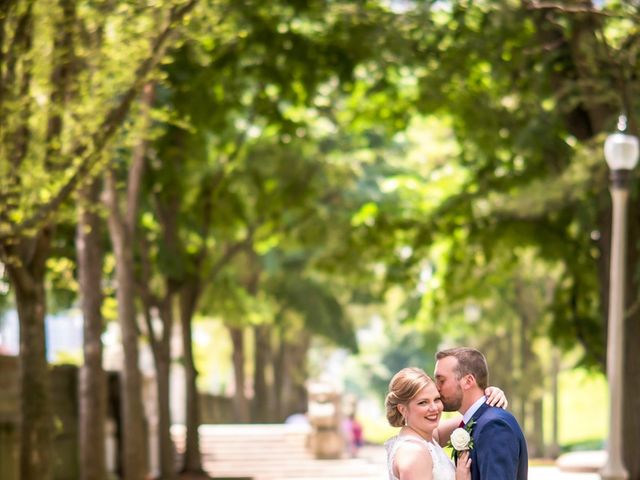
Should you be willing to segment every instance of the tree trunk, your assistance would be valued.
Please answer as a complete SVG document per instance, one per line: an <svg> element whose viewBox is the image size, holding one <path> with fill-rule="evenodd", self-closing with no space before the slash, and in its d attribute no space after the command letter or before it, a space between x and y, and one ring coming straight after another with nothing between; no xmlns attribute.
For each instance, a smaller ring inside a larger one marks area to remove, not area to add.
<svg viewBox="0 0 640 480"><path fill-rule="evenodd" d="M99 199L100 182L96 181L91 185L83 190L76 239L79 283L81 303L84 320L83 351L84 355L84 363L80 371L80 417L79 421L80 439L80 480L104 480L106 476L105 443L106 402L106 377L102 365L102 356L103 350L101 337L103 326L103 320L101 315L102 295L101 287L103 259L101 244L101 219L95 211L95 206Z"/></svg>
<svg viewBox="0 0 640 480"><path fill-rule="evenodd" d="M157 371L158 416L159 415L158 427L160 459L160 478L164 480L170 480L176 478L175 459L175 448L171 436L170 429L171 425L170 402L170 360L168 352L163 352L156 365Z"/></svg>
<svg viewBox="0 0 640 480"><path fill-rule="evenodd" d="M250 419L249 405L245 393L245 371L244 332L242 328L229 326L229 330L233 347L233 354L232 352L235 384L234 404L236 411L236 418L239 423L248 423Z"/></svg>
<svg viewBox="0 0 640 480"><path fill-rule="evenodd" d="M507 328L504 334L494 335L481 345L480 350L486 353L486 357L490 370L489 384L500 387L512 404L517 397L517 390L513 388L513 379L514 373L510 348L511 338L513 333L511 328ZM512 316L508 316L508 322L511 322Z"/></svg>
<svg viewBox="0 0 640 480"><path fill-rule="evenodd" d="M43 278L35 279L36 284L31 288L24 288L14 281L16 300L20 321L20 346L21 366L20 375L22 407L22 418L20 460L20 478L26 480L47 479L51 478L52 421L50 399L49 376L45 347L45 295Z"/></svg>
<svg viewBox="0 0 640 480"><path fill-rule="evenodd" d="M51 457L53 428L50 399L49 371L46 357L45 332L46 295L44 281L46 260L48 256L51 239L51 229L45 226L32 240L28 239L23 240L17 249L21 253L8 252L7 270L14 290L20 325L20 385L21 389L20 480L50 480L52 476L52 461Z"/></svg>
<svg viewBox="0 0 640 480"><path fill-rule="evenodd" d="M516 310L521 321L520 340L521 372L521 379L520 392L522 405L519 419L528 439L529 451L532 458L544 456L543 420L542 416L543 410L543 399L544 391L542 387L544 380L539 358L533 349L535 334L536 319L540 318L539 305L533 296L536 292L534 287L525 280L516 277L515 281L516 295Z"/></svg>
<svg viewBox="0 0 640 480"><path fill-rule="evenodd" d="M513 325L514 323L513 316L509 316L507 322L506 356L505 361L507 367L507 371L511 372L505 386L506 387L505 391L508 391L510 395L515 395L516 391L516 380L513 376L513 372L515 372L514 364L515 348L515 335Z"/></svg>
<svg viewBox="0 0 640 480"><path fill-rule="evenodd" d="M165 297L161 300L150 291L151 279L151 268L149 260L144 253L149 251L148 245L141 238L140 252L142 277L137 283L144 306L144 311L147 328L147 335L151 349L155 368L155 376L157 419L156 429L154 433L157 441L154 459L157 459L159 470L159 479L170 480L176 477L175 460L175 450L171 435L170 383L171 365L171 339L173 328L173 301L176 289L168 281L165 291ZM159 326L155 320L159 320Z"/></svg>
<svg viewBox="0 0 640 480"><path fill-rule="evenodd" d="M305 332L300 332L297 336L296 343L285 342L284 349L284 362L287 366L282 379L282 401L283 415L286 417L295 413L307 412L307 400L306 381L308 377L307 364L307 355L310 344L310 335Z"/></svg>
<svg viewBox="0 0 640 480"><path fill-rule="evenodd" d="M198 428L200 423L199 406L199 398L197 388L197 377L198 373L196 369L193 354L191 321L195 310L199 293L198 280L192 280L183 287L180 293L180 320L182 329L183 363L185 371L186 391L186 434L184 458L182 472L199 473L203 472L201 459Z"/></svg>
<svg viewBox="0 0 640 480"><path fill-rule="evenodd" d="M606 209L601 209L598 213L598 231L600 236L597 242L599 253L596 263L600 296L600 311L602 320L601 331L602 343L597 358L602 371L606 373L606 348L608 336L608 322L610 279L609 268L611 257L612 225L612 213L611 204L609 203ZM629 244L629 254L633 247Z"/></svg>
<svg viewBox="0 0 640 480"><path fill-rule="evenodd" d="M251 416L253 421L257 423L265 423L268 419L270 407L270 396L267 384L267 371L270 360L270 327L267 325L258 325L253 327L254 347L254 365L253 388L254 392L251 404ZM259 286L260 270L259 260L255 251L250 248L247 252L249 270L244 282L247 292L253 297L257 296Z"/></svg>
<svg viewBox="0 0 640 480"><path fill-rule="evenodd" d="M162 323L162 332L158 335L154 330L151 311L154 307L150 304L146 305L147 322L156 372L156 379L158 418L157 432L158 438L158 456L160 464L160 478L164 480L171 480L176 477L175 460L175 450L170 431L171 423L170 400L170 377L171 355L170 342L173 323L172 301L173 293L169 291L159 310Z"/></svg>
<svg viewBox="0 0 640 480"><path fill-rule="evenodd" d="M254 338L255 342L254 355L254 387L253 416L254 422L261 423L275 422L275 418L270 386L273 382L268 381L268 377L271 373L272 362L271 339L271 329L270 325L259 325L254 328Z"/></svg>
<svg viewBox="0 0 640 480"><path fill-rule="evenodd" d="M122 401L123 423L126 427L124 438L122 455L124 472L124 480L141 480L145 479L147 461L144 420L144 412L142 398L142 380L139 364L138 331L136 323L136 317L133 281L133 253L128 242L117 233L112 232L116 264L118 314L122 335L124 362L122 373Z"/></svg>
<svg viewBox="0 0 640 480"><path fill-rule="evenodd" d="M551 377L552 411L552 442L549 448L549 452L548 456L555 459L560 455L559 435L559 383L560 361L560 352L554 347L552 355Z"/></svg>
<svg viewBox="0 0 640 480"><path fill-rule="evenodd" d="M142 136L133 149L131 164L127 173L126 186L126 200L121 200L116 185L118 180L113 169L108 169L106 177L105 202L109 210L108 225L116 263L118 313L121 329L124 356L123 383L123 420L128 429L124 439L124 480L142 480L147 472L147 455L144 411L142 397L142 379L139 367L138 330L135 303L134 241L147 144L146 138ZM153 81L144 85L140 102L141 106L142 131L146 132L150 122L150 110L154 99L155 91ZM121 202L124 207L121 211Z"/></svg>
<svg viewBox="0 0 640 480"><path fill-rule="evenodd" d="M107 173L108 185L107 189L108 195L107 204L110 210L108 225L116 261L115 266L117 286L116 295L118 306L118 315L121 331L124 356L124 363L122 373L122 418L127 431L124 436L122 458L123 458L124 480L144 480L147 469L147 458L145 434L144 412L142 398L142 379L139 366L138 329L136 322L136 315L134 291L134 263L131 233L126 227L117 207L117 193L115 189L115 179L112 172Z"/></svg>
<svg viewBox="0 0 640 480"><path fill-rule="evenodd" d="M286 352L286 345L284 329L282 326L278 326L277 343L277 351L274 362L274 372L273 393L274 407L277 417L280 421L284 421L286 418L284 404L284 378L286 374L287 365L285 356Z"/></svg>
<svg viewBox="0 0 640 480"><path fill-rule="evenodd" d="M519 357L520 377L518 393L519 393L519 397L518 420L523 431L528 438L530 438L529 425L526 407L528 395L527 394L530 385L527 375L527 331L526 318L522 315L518 315L519 323Z"/></svg>
<svg viewBox="0 0 640 480"><path fill-rule="evenodd" d="M308 398L306 384L308 377L308 364L307 357L311 342L311 337L309 333L305 332L301 332L295 344L291 344L291 361L293 362L294 368L291 373L291 400L290 409L291 413L297 413L306 412L308 407Z"/></svg>
<svg viewBox="0 0 640 480"><path fill-rule="evenodd" d="M0 102L0 156L3 163L11 164L13 168L3 170L6 176L2 190L0 217L3 227L2 241L0 251L14 289L20 327L20 479L25 480L50 480L52 476L52 463L51 458L53 431L45 334L46 296L44 280L53 231L51 224L43 220L32 232L10 232L16 226L11 218L20 204L20 192L25 188L21 183L20 172L27 157L32 136L31 132L33 60L32 48L34 36L33 2L27 2L21 10L13 13L19 15L8 52L14 57L2 71L0 82L1 97ZM2 14L11 16L10 8L3 5ZM3 46L0 63L4 64L6 51ZM2 36L4 44L5 26L2 18ZM59 43L55 43L54 54L59 52ZM47 133L46 138L51 138L54 133ZM54 71L58 68L54 61ZM52 116L53 107L48 114Z"/></svg>
<svg viewBox="0 0 640 480"><path fill-rule="evenodd" d="M536 398L532 401L533 423L531 444L532 450L530 454L532 458L540 458L544 456L545 449L544 448L543 402L543 398Z"/></svg>

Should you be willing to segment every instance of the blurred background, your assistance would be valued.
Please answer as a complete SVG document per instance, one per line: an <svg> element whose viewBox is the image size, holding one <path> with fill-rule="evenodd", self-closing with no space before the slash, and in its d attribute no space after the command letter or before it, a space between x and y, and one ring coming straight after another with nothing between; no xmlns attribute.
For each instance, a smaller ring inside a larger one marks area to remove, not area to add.
<svg viewBox="0 0 640 480"><path fill-rule="evenodd" d="M7 480L176 478L181 474L250 478L240 467L248 449L263 451L292 443L265 478L295 478L281 472L288 459L366 459L341 476L353 479L366 470L385 478L383 442L396 433L384 419L384 397L390 377L404 366L418 366L432 374L438 349L466 344L486 353L491 383L503 389L527 437L532 465L549 465L564 452L589 450L591 472L600 467L609 429L609 398L606 371L612 219L604 141L623 114L628 134L637 135L639 2L570 0L553 4L532 1L150 0L8 0L0 7L0 389L0 477ZM622 455L632 480L640 480L640 371L638 291L640 256L637 173L630 172L627 245L621 381ZM351 446L350 414L361 424L364 446ZM213 449L239 441L240 453ZM220 464L238 454L240 466Z"/></svg>

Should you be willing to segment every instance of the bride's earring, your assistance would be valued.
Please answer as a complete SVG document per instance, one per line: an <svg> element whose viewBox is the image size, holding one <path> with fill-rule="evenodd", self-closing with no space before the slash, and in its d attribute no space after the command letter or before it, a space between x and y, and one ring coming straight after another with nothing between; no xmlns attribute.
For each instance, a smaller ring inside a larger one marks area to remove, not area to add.
<svg viewBox="0 0 640 480"><path fill-rule="evenodd" d="M408 421L406 416L406 412L403 412L398 406L398 411L402 417L402 423L405 427L406 426L408 425Z"/></svg>

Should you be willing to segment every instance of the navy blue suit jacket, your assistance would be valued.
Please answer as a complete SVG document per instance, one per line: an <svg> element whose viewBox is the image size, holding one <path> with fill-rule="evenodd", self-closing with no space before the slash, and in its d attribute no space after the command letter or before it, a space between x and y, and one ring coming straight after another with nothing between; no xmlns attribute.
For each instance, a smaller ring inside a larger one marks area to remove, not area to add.
<svg viewBox="0 0 640 480"><path fill-rule="evenodd" d="M523 433L514 416L504 409L493 407L483 404L474 414L472 418L475 422L472 428L472 435L474 444L471 453L472 462L471 471L473 480L526 480L528 475L528 455L526 443Z"/></svg>

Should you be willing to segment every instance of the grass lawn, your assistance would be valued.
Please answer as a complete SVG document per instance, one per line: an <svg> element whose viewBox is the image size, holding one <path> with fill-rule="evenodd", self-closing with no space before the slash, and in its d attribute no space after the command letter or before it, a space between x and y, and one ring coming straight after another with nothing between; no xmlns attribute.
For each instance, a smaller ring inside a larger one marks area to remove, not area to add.
<svg viewBox="0 0 640 480"><path fill-rule="evenodd" d="M597 373L592 373L582 369L561 372L559 380L559 393L560 397L559 414L559 442L561 446L566 447L574 446L579 448L581 444L588 449L598 448L607 433L608 415L608 386L604 375ZM545 437L546 441L551 441L551 396L545 399L545 408L546 428Z"/></svg>

